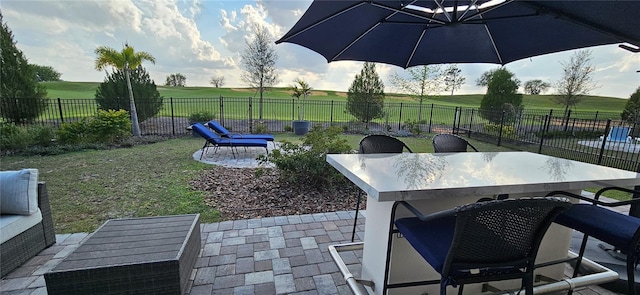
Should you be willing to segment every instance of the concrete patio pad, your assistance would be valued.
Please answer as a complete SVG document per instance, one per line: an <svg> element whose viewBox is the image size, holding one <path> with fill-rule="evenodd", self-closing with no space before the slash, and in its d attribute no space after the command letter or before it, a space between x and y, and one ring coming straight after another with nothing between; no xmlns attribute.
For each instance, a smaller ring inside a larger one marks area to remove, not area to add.
<svg viewBox="0 0 640 295"><path fill-rule="evenodd" d="M235 148L235 158L231 149L232 148L224 147L217 148L213 147L209 147L204 154L202 148L193 153L193 158L198 161L208 164L212 164L225 167L240 168L274 167L272 163L260 164L256 159L259 155L266 154L267 151L261 147L249 147L245 148L243 147ZM270 154L276 146L277 148L278 143L274 142L269 142L267 149Z"/></svg>

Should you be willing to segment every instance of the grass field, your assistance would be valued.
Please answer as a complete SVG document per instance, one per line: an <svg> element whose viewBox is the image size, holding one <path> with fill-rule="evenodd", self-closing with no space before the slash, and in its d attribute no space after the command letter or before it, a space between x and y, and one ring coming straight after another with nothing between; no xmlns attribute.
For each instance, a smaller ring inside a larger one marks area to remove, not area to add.
<svg viewBox="0 0 640 295"><path fill-rule="evenodd" d="M166 98L172 97L177 98L195 98L230 97L257 97L258 93L252 89L240 88L188 87L169 87L158 85L158 91ZM72 98L93 98L100 82L46 82L42 83L47 89L49 97L65 99ZM578 104L574 110L580 112L622 112L627 100L613 97L587 96ZM471 95L442 95L429 97L423 102L427 104L432 103L445 106L478 107L484 94L473 94ZM552 95L524 95L523 102L527 109L547 110L554 109L561 111L562 107L552 102ZM346 93L329 90L314 90L307 100L330 101L346 101ZM292 100L291 92L285 88L274 88L263 96L269 98ZM394 103L407 102L414 103L418 101L407 95L388 93L384 102Z"/></svg>

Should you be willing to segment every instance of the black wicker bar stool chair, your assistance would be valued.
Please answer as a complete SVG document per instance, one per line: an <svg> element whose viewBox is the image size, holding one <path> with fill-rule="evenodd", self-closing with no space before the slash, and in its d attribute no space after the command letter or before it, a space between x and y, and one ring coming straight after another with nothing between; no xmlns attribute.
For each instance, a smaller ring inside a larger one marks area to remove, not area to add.
<svg viewBox="0 0 640 295"><path fill-rule="evenodd" d="M440 283L440 294L445 295L447 286L458 286L458 294L462 294L465 284L515 279L520 279L527 295L533 295L533 272L538 249L547 230L557 215L571 206L566 198L523 198L478 202L431 214L424 215L408 203L403 201L394 204L392 216L399 205L403 205L417 217L402 218L395 221L396 230L392 230L389 237L392 241L394 233L400 233L409 243L441 276L440 280L412 282L388 283L391 244L388 248L385 276L385 289L398 288Z"/></svg>

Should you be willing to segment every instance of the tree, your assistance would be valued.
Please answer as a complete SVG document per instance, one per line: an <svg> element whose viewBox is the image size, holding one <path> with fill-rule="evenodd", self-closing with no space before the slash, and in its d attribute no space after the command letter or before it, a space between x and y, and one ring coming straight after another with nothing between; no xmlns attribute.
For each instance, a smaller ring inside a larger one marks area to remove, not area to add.
<svg viewBox="0 0 640 295"><path fill-rule="evenodd" d="M460 89L465 82L465 77L461 75L461 69L458 68L457 65L450 65L444 72L445 91L451 90L451 95L453 96L455 90Z"/></svg>
<svg viewBox="0 0 640 295"><path fill-rule="evenodd" d="M498 71L502 70L503 68L501 67L496 69L495 69L484 72L481 76L481 77L476 80L476 85L478 86L482 86L486 87L492 79L494 74ZM512 75L511 81L512 81L517 84L516 90L520 87L521 83L521 81L513 76Z"/></svg>
<svg viewBox="0 0 640 295"><path fill-rule="evenodd" d="M299 78L298 77L295 81L294 79L294 84L290 86L290 87L292 91L292 96L297 98L299 100L302 95L303 98L302 105L302 109L299 104L298 106L298 120L302 121L303 119L304 121L304 104L308 95L310 95L312 89L308 83L303 80Z"/></svg>
<svg viewBox="0 0 640 295"><path fill-rule="evenodd" d="M172 74L166 77L165 85L167 86L180 87L184 87L186 84L186 77L179 73L175 73L177 74Z"/></svg>
<svg viewBox="0 0 640 295"><path fill-rule="evenodd" d="M632 124L640 124L640 87L638 87L634 93L630 97L626 104L624 109L621 115L622 119Z"/></svg>
<svg viewBox="0 0 640 295"><path fill-rule="evenodd" d="M242 65L244 69L242 76L242 80L249 84L253 88L257 89L259 93L259 118L262 119L263 115L263 92L278 82L278 77L276 73L275 63L278 58L270 35L266 28L257 25L254 29L254 35L252 40L246 42L245 50L242 55Z"/></svg>
<svg viewBox="0 0 640 295"><path fill-rule="evenodd" d="M356 75L354 80L348 90L346 107L348 112L355 117L361 122L367 123L374 119L383 117L384 89L384 85L375 69L375 63L365 62L363 68L360 73Z"/></svg>
<svg viewBox="0 0 640 295"><path fill-rule="evenodd" d="M591 65L591 50L581 50L574 53L568 62L562 63L563 67L563 76L557 81L556 81L554 86L557 95L552 98L557 103L563 105L565 108L565 114L567 114L569 109L577 104L582 100L584 96L589 94L589 92L597 87L592 75L596 68Z"/></svg>
<svg viewBox="0 0 640 295"><path fill-rule="evenodd" d="M522 95L517 93L519 86L519 80L515 78L514 74L505 68L500 68L492 71L487 86L487 92L482 99L479 111L481 116L486 119L495 124L500 124L503 117L503 111L505 116L505 121L509 122L514 119L515 115L522 110Z"/></svg>
<svg viewBox="0 0 640 295"><path fill-rule="evenodd" d="M143 122L147 119L156 116L162 108L163 104L163 98L157 90L155 83L151 80L148 73L142 66L138 66L137 68L129 71L129 76L130 86L134 94L135 107L137 111L139 121ZM100 109L107 110L117 110L122 109L130 111L130 100L128 96L129 90L129 84L124 70L116 70L105 78L104 82L100 84L95 93L95 99Z"/></svg>
<svg viewBox="0 0 640 295"><path fill-rule="evenodd" d="M225 80L224 76L212 76L210 82L210 84L214 85L215 88L219 88L223 86L225 84Z"/></svg>
<svg viewBox="0 0 640 295"><path fill-rule="evenodd" d="M61 73L55 70L53 67L49 66L45 66L33 64L28 65L30 66L34 74L36 82L55 81L61 81L60 76L61 78Z"/></svg>
<svg viewBox="0 0 640 295"><path fill-rule="evenodd" d="M405 70L408 74L408 77L403 77L396 73L391 76L391 83L402 92L417 96L420 105L419 109L418 120L422 120L422 105L425 98L436 90L442 78L442 72L439 66L430 66L424 65L409 68Z"/></svg>
<svg viewBox="0 0 640 295"><path fill-rule="evenodd" d="M550 86L551 85L538 79L534 79L536 80L530 80L524 83L524 89L525 93L532 95L538 95L543 92L547 90Z"/></svg>
<svg viewBox="0 0 640 295"><path fill-rule="evenodd" d="M97 56L95 63L95 68L100 71L109 66L115 68L124 72L125 78L127 85L130 109L129 110L131 115L133 135L137 137L141 135L137 112L133 92L129 75L130 71L135 69L142 64L143 61L149 61L155 65L155 58L150 54L143 51L137 52L126 43L124 49L120 52L116 51L115 49L103 46L96 48L95 53Z"/></svg>
<svg viewBox="0 0 640 295"><path fill-rule="evenodd" d="M46 110L48 100L46 88L37 84L34 73L22 51L17 48L13 36L12 32L4 20L0 11L0 101L0 116L9 122L18 123L23 123L28 122L36 118Z"/></svg>

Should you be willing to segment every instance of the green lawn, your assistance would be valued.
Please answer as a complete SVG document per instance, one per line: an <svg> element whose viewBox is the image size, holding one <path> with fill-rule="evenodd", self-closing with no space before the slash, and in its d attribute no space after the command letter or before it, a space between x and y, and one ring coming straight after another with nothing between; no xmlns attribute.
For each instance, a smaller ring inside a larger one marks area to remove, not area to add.
<svg viewBox="0 0 640 295"><path fill-rule="evenodd" d="M158 85L158 91L166 98L172 97L177 98L209 98L222 96L227 97L259 97L258 93L254 89L237 88L191 87L171 87ZM58 82L46 82L40 83L46 87L50 98L93 98L100 82L71 82L62 81ZM613 97L587 96L576 107L575 111L584 112L622 112L627 100ZM470 95L443 95L431 96L424 100L424 104L434 104L446 106L479 107L481 101L484 94L474 94ZM560 112L563 108L552 101L552 95L524 95L523 102L527 109L545 110L554 109ZM328 101L346 101L346 93L329 90L314 90L307 100ZM407 95L401 94L387 93L385 102L394 103L415 103L418 101ZM264 97L291 100L291 92L285 88L274 88L270 91L265 93Z"/></svg>

